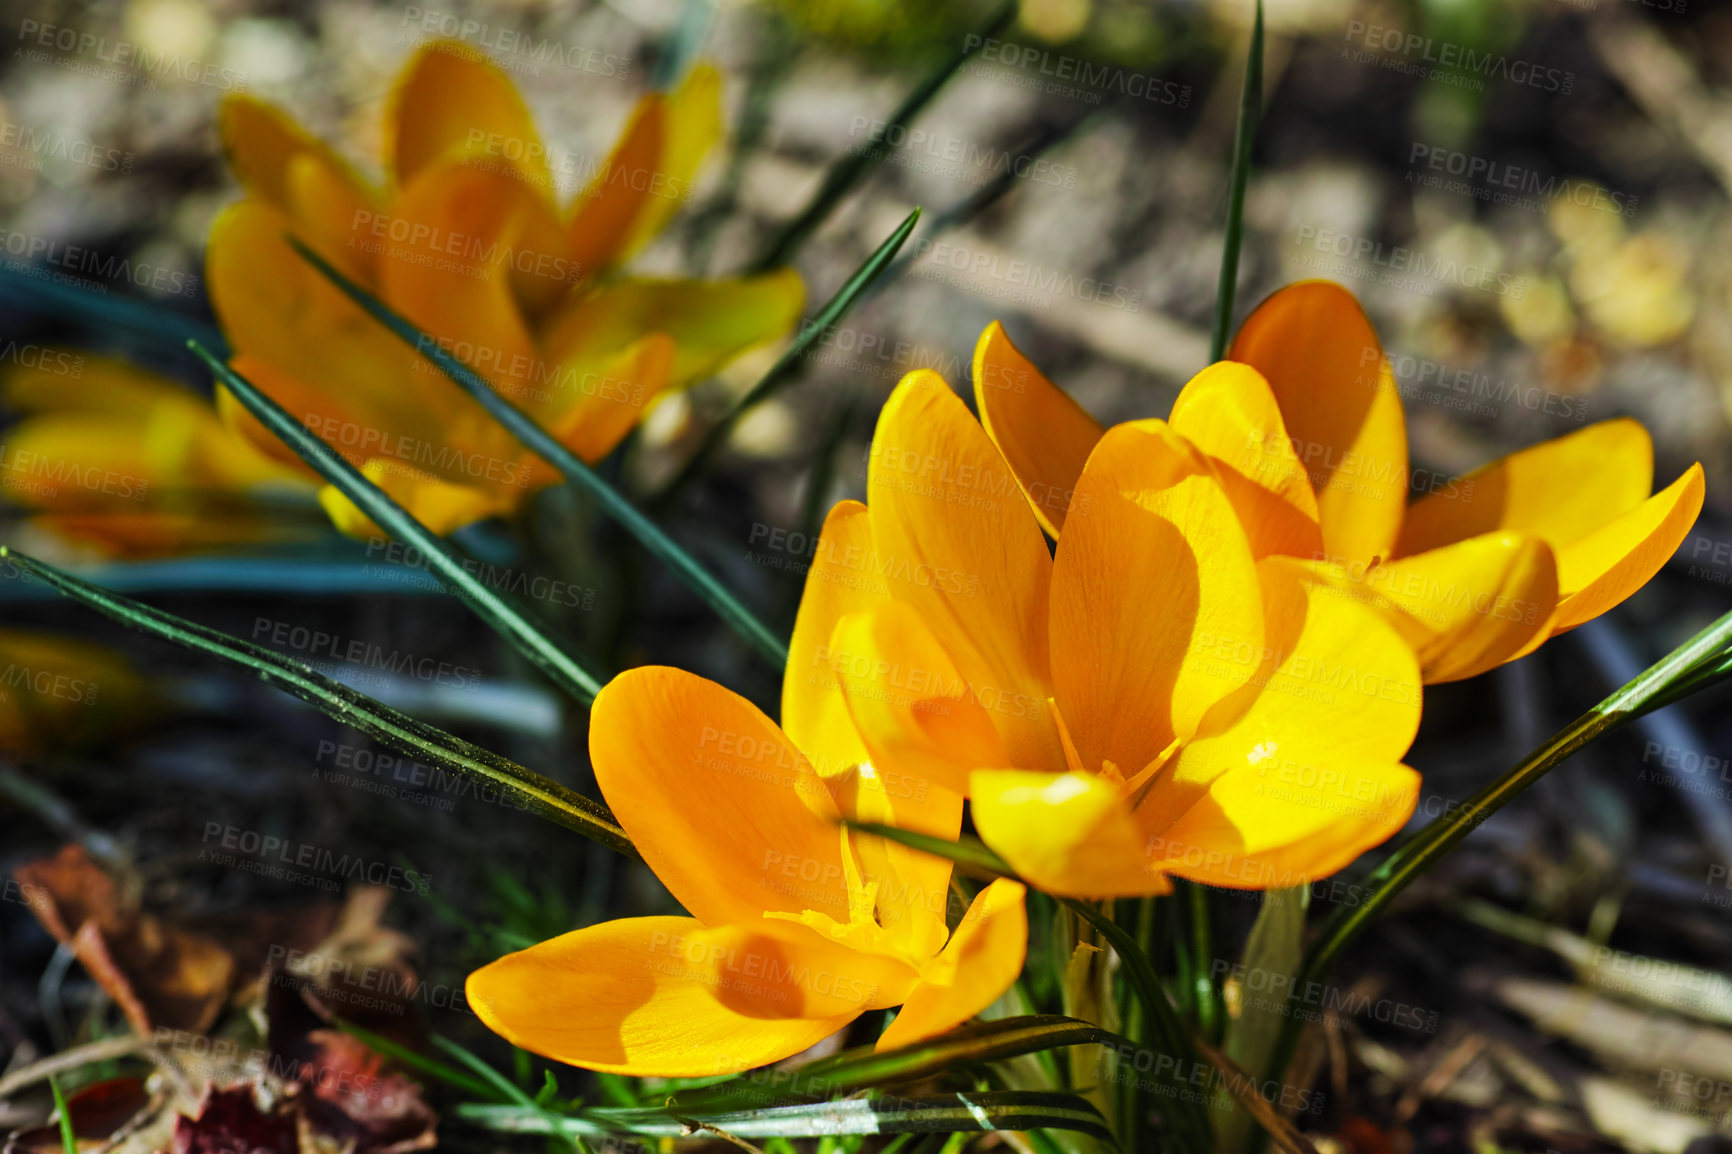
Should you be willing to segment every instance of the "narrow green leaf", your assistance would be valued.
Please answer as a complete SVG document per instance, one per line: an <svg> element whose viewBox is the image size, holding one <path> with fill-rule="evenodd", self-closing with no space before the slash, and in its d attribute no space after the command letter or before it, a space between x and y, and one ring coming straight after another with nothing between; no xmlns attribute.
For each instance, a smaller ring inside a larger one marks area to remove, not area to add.
<svg viewBox="0 0 1732 1154"><path fill-rule="evenodd" d="M752 267L755 272L765 272L786 264L801 245L826 220L833 209L868 172L888 154L885 143L893 135L905 133L908 125L986 42L997 38L1010 24L1017 12L1016 0L1006 0L992 14L977 33L965 37L963 46L923 83L912 92L868 141L833 164L807 206L779 233Z"/></svg>
<svg viewBox="0 0 1732 1154"><path fill-rule="evenodd" d="M1297 987L1320 980L1344 950L1409 885L1496 812L1585 745L1662 704L1670 704L1718 679L1732 660L1732 615L1730 611L1594 706L1465 803L1425 826L1402 844L1367 878L1365 901L1353 907L1341 906L1325 924L1306 954ZM1303 1023L1291 1016L1284 1024L1270 1072L1279 1074L1290 1061Z"/></svg>
<svg viewBox="0 0 1732 1154"><path fill-rule="evenodd" d="M949 1094L917 1099L854 1099L710 1114L649 1108L633 1110L597 1109L561 1119L523 1106L458 1105L457 1116L487 1129L505 1132L591 1136L614 1133L673 1138L691 1136L694 1126L712 1127L741 1138L800 1138L842 1135L975 1132L1042 1128L1081 1131L1111 1143L1114 1138L1097 1109L1076 1095L1054 1092L988 1091Z"/></svg>
<svg viewBox="0 0 1732 1154"><path fill-rule="evenodd" d="M768 398L789 380L811 346L819 341L840 321L893 260L920 219L921 210L917 207L848 279L813 319L802 323L798 336L764 375L725 415L708 429L698 447L652 501L652 507L663 507L691 481L723 443L739 419L748 411Z"/></svg>
<svg viewBox="0 0 1732 1154"><path fill-rule="evenodd" d="M527 612L501 596L471 572L449 544L421 524L345 458L300 423L261 390L194 341L187 345L202 358L216 377L265 427L379 526L394 537L415 547L425 557L428 569L555 684L587 705L601 689L601 682L555 641L546 626L532 621Z"/></svg>
<svg viewBox="0 0 1732 1154"><path fill-rule="evenodd" d="M879 1052L869 1046L854 1049L789 1070L758 1071L679 1096L680 1107L687 1111L732 1110L795 1099L822 1100L893 1082L912 1082L956 1069L964 1064L989 1062L1025 1054L1090 1043L1112 1046L1128 1044L1122 1037L1093 1024L1057 1015L1027 1015L968 1025L892 1051Z"/></svg>
<svg viewBox="0 0 1732 1154"><path fill-rule="evenodd" d="M467 1091L481 1098L507 1102L512 1099L502 1097L493 1086L470 1076L455 1068L423 1055L390 1039L362 1028L344 1019L336 1018L336 1024L340 1030L357 1038L372 1050L426 1076Z"/></svg>
<svg viewBox="0 0 1732 1154"><path fill-rule="evenodd" d="M502 1075L488 1063L454 1041L440 1035L433 1035L432 1040L435 1045L470 1069L493 1089L493 1096L531 1108L540 1109L539 1105L524 1091Z"/></svg>
<svg viewBox="0 0 1732 1154"><path fill-rule="evenodd" d="M78 1154L77 1141L67 1101L60 1087L58 1077L51 1073L49 1080L51 1092L58 1119L63 1154Z"/></svg>
<svg viewBox="0 0 1732 1154"><path fill-rule="evenodd" d="M1191 938L1189 943L1192 961L1191 971L1192 991L1199 1030L1203 1036L1212 1040L1219 1037L1221 1004L1212 969L1215 948L1213 913L1208 888L1198 883L1183 882L1190 918Z"/></svg>
<svg viewBox="0 0 1732 1154"><path fill-rule="evenodd" d="M430 362L467 393L518 440L557 469L568 480L589 493L602 508L701 597L735 630L780 670L787 661L787 643L767 627L719 581L595 471L461 361L444 350L433 336L426 334L292 236L287 239L295 250L355 303Z"/></svg>
<svg viewBox="0 0 1732 1154"><path fill-rule="evenodd" d="M863 833L873 834L948 860L990 876L1015 878L1014 870L998 855L983 843L973 838L963 838L955 841L884 824L844 822L847 827Z"/></svg>
<svg viewBox="0 0 1732 1154"><path fill-rule="evenodd" d="M76 322L102 334L121 333L180 351L189 338L226 353L226 343L220 330L161 303L101 291L96 287L31 276L26 265L0 261L0 298L15 306Z"/></svg>
<svg viewBox="0 0 1732 1154"><path fill-rule="evenodd" d="M969 222L1001 199L1023 179L1016 165L1009 165L997 174L992 180L950 207L932 217L915 251L901 255L882 276L866 288L859 303L869 300L885 287L896 282L906 270L930 245L935 237ZM1086 125L1100 117L1104 106L1093 109L1065 123L1043 127L1014 154L1032 161L1078 132Z"/></svg>
<svg viewBox="0 0 1732 1154"><path fill-rule="evenodd" d="M423 760L432 767L469 778L485 787L498 790L502 798L626 855L637 856L627 835L604 805L474 744L419 721L319 673L304 664L248 642L124 598L24 554L0 546L0 556L28 576L46 582L67 596L129 627L216 658L244 670L310 704L327 715L397 751Z"/></svg>
<svg viewBox="0 0 1732 1154"><path fill-rule="evenodd" d="M1228 1025L1224 1047L1225 1055L1239 1066L1262 1079L1286 1017L1285 995L1278 1000L1253 993L1258 990L1287 990L1302 961L1304 930L1310 892L1308 885L1266 891L1256 920L1248 937L1243 960L1247 980L1241 983L1240 1015ZM1216 1128L1221 1151L1245 1150L1252 1120L1248 1114L1224 1101L1217 1105Z"/></svg>
<svg viewBox="0 0 1732 1154"><path fill-rule="evenodd" d="M1257 0L1234 143L1225 237L1217 294L1216 312L1211 345L1211 361L1220 361L1226 353L1235 299L1243 226L1243 206L1250 168L1250 155L1260 115L1263 80L1264 29L1262 0Z"/></svg>

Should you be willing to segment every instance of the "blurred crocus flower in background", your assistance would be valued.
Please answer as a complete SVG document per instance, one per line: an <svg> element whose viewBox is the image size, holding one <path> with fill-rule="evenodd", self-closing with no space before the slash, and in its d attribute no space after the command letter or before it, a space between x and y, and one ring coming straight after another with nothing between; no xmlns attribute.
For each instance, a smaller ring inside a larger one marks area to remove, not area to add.
<svg viewBox="0 0 1732 1154"><path fill-rule="evenodd" d="M709 375L736 354L790 330L803 303L803 284L793 271L715 282L632 278L616 271L658 233L689 196L702 160L722 134L720 76L698 65L674 91L644 96L611 154L571 204L557 203L548 157L525 103L505 74L468 45L441 40L419 50L398 78L386 117L385 187L377 187L280 111L249 96L231 96L223 107L222 132L229 159L249 195L218 218L210 240L207 269L213 304L235 352L230 363L355 464L427 526L441 533L513 509L559 475L529 453L417 353L365 314L288 245L291 234L428 333L587 461L603 457L640 421L657 395ZM226 420L267 452L300 468L274 439L226 394L218 402ZM344 532L366 533L370 524L344 497L327 487L319 498Z"/></svg>
<svg viewBox="0 0 1732 1154"><path fill-rule="evenodd" d="M139 558L245 546L316 535L322 531L312 483L227 429L210 402L180 384L121 360L62 349L47 349L29 366L15 366L0 377L0 404L21 418L0 436L0 492L9 503L34 512L33 523L59 537L108 557Z"/></svg>
<svg viewBox="0 0 1732 1154"><path fill-rule="evenodd" d="M100 646L47 633L6 629L0 631L0 759L35 757L51 749L92 747L139 720L152 704L148 684L122 655Z"/></svg>

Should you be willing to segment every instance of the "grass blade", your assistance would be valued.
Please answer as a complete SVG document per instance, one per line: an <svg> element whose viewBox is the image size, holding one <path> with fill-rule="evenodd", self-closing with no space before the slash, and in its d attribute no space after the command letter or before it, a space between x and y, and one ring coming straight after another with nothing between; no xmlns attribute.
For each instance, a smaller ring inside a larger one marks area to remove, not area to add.
<svg viewBox="0 0 1732 1154"><path fill-rule="evenodd" d="M724 441L742 415L769 397L788 380L810 347L819 341L849 310L894 259L921 217L921 210L916 208L855 272L811 321L803 323L799 335L777 361L732 409L708 429L698 447L682 466L674 477L651 502L652 507L663 507L692 479Z"/></svg>
<svg viewBox="0 0 1732 1154"><path fill-rule="evenodd" d="M760 1071L679 1095L680 1107L687 1111L734 1110L805 1097L817 1102L892 1082L915 1081L956 1069L964 1064L981 1063L1087 1043L1114 1046L1125 1044L1125 1039L1094 1024L1058 1015L1028 1015L965 1026L896 1050L878 1053L871 1046L853 1049L788 1070Z"/></svg>
<svg viewBox="0 0 1732 1154"><path fill-rule="evenodd" d="M158 302L102 292L97 289L32 275L14 264L0 262L0 298L14 306L84 324L104 334L122 333L179 351L187 340L192 339L226 354L227 346L221 331L211 325Z"/></svg>
<svg viewBox="0 0 1732 1154"><path fill-rule="evenodd" d="M439 1035L432 1035L434 1044L460 1062L493 1088L494 1092L505 1100L524 1106L539 1109L539 1105L522 1090L481 1058L454 1041Z"/></svg>
<svg viewBox="0 0 1732 1154"><path fill-rule="evenodd" d="M513 803L628 856L638 856L627 835L604 805L504 758L382 704L300 663L254 644L127 599L25 555L0 546L0 556L29 577L42 580L74 599L133 629L215 657L293 695L348 726L401 753L417 757L437 769L468 778L494 790Z"/></svg>
<svg viewBox="0 0 1732 1154"><path fill-rule="evenodd" d="M587 705L593 701L602 683L554 640L546 626L533 622L528 615L475 576L446 541L426 528L347 460L285 411L263 392L195 342L187 345L202 358L219 380L264 426L367 515L374 523L399 540L414 546L425 557L428 569L555 684Z"/></svg>
<svg viewBox="0 0 1732 1154"><path fill-rule="evenodd" d="M741 1138L801 1138L848 1135L973 1132L1043 1128L1080 1131L1112 1144L1114 1138L1097 1109L1076 1095L1056 1092L988 1091L941 1095L925 1098L856 1099L710 1114L693 1114L653 1108L632 1110L600 1108L562 1119L520 1106L458 1105L457 1116L490 1130L512 1133L560 1133L575 1137L623 1134L667 1138L692 1137L698 1131L722 1132Z"/></svg>
<svg viewBox="0 0 1732 1154"><path fill-rule="evenodd" d="M1211 361L1221 361L1227 348L1235 297L1243 227L1243 205L1250 167L1250 154L1260 115L1263 81L1264 29L1262 0L1257 0L1235 137L1225 235L1211 348Z"/></svg>
<svg viewBox="0 0 1732 1154"><path fill-rule="evenodd" d="M557 469L568 480L592 495L601 507L703 599L741 636L751 643L780 671L787 661L787 643L767 627L715 577L583 461L539 426L533 419L495 391L487 381L439 346L438 342L340 272L294 237L288 239L297 252L356 304L429 361L469 395L518 440Z"/></svg>
<svg viewBox="0 0 1732 1154"><path fill-rule="evenodd" d="M893 134L905 132L908 125L987 40L995 39L1009 26L1017 11L1015 0L1006 0L988 19L978 33L965 37L963 47L902 102L882 128L860 147L833 164L821 185L801 213L775 238L753 266L755 272L765 272L784 265L866 173L886 156L885 140Z"/></svg>
<svg viewBox="0 0 1732 1154"><path fill-rule="evenodd" d="M869 300L883 288L894 282L926 251L937 236L968 223L1005 196L1023 179L1013 166L1008 166L989 182L950 207L932 217L922 238L913 251L898 258L885 275L868 287L861 300ZM1096 108L1063 124L1049 126L1038 131L1032 139L1014 153L1032 160L1040 158L1046 151L1069 139L1102 114L1102 108Z"/></svg>
<svg viewBox="0 0 1732 1154"><path fill-rule="evenodd" d="M67 1101L59 1084L58 1077L51 1074L48 1079L59 1124L59 1129L63 1154L78 1154L77 1141Z"/></svg>
<svg viewBox="0 0 1732 1154"><path fill-rule="evenodd" d="M515 1102L514 1098L502 1094L490 1084L472 1077L456 1068L427 1057L405 1046L339 1018L335 1023L340 1030L355 1037L378 1054L390 1058L427 1077L437 1079L482 1098L503 1102Z"/></svg>

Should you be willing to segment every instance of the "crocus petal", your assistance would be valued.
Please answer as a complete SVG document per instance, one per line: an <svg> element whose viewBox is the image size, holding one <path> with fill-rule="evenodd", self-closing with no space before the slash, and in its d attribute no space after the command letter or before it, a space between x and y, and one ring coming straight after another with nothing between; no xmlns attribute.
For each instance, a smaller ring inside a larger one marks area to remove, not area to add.
<svg viewBox="0 0 1732 1154"><path fill-rule="evenodd" d="M443 536L477 521L509 511L512 503L508 491L446 481L391 459L371 458L362 467L363 474L430 531ZM337 489L327 485L319 490L318 501L342 534L363 539L377 539L389 536Z"/></svg>
<svg viewBox="0 0 1732 1154"><path fill-rule="evenodd" d="M379 256L379 279L384 299L418 326L433 335L508 396L542 386L551 374L536 345L514 292L514 271L521 259L526 266L545 265L551 279L565 266L558 255L520 250L520 224L533 211L534 199L509 176L449 162L429 167L400 193L393 207L394 220L403 221L412 240L399 243L387 239ZM492 426L478 406L464 398L462 426L478 432ZM454 392L423 365L421 393ZM509 445L508 437L471 435L473 440Z"/></svg>
<svg viewBox="0 0 1732 1154"><path fill-rule="evenodd" d="M1264 301L1243 323L1228 355L1257 369L1272 387L1298 456L1309 472L1318 503L1324 547L1330 560L1362 564L1390 556L1402 521L1407 494L1407 451L1402 404L1374 330L1349 291L1326 281L1307 281L1285 287Z"/></svg>
<svg viewBox="0 0 1732 1154"><path fill-rule="evenodd" d="M192 406L205 409L199 397L183 384L141 369L121 358L92 355L86 352L57 348L46 351L37 365L10 365L0 375L0 401L13 412L58 413L78 412L116 416L142 417L163 406ZM69 387L69 377L75 376L76 387Z"/></svg>
<svg viewBox="0 0 1732 1154"><path fill-rule="evenodd" d="M562 364L555 380L548 383L550 398L535 397L525 408L546 410L562 403L570 407L547 422L549 428L565 446L591 465L601 460L641 421L653 402L668 386L676 352L673 341L666 334L652 333L604 363L598 371L581 371L582 365Z"/></svg>
<svg viewBox="0 0 1732 1154"><path fill-rule="evenodd" d="M1253 681L1209 710L1197 732L1157 774L1138 806L1138 819L1152 836L1160 833L1194 805L1219 777L1248 767L1277 779L1326 773L1338 762L1396 762L1405 754L1418 730L1422 694L1418 664L1410 647L1379 612L1310 583L1304 564L1290 557L1269 557L1256 567L1268 630L1260 667Z"/></svg>
<svg viewBox="0 0 1732 1154"><path fill-rule="evenodd" d="M1024 885L1001 877L978 893L944 949L923 972L894 1021L880 1037L875 1047L880 1052L908 1045L944 1032L970 1019L992 1004L1019 976L1026 956L1028 933Z"/></svg>
<svg viewBox="0 0 1732 1154"><path fill-rule="evenodd" d="M1119 786L1091 773L1051 773L994 769L976 771L970 783L971 810L979 834L1023 879L1047 893L1079 897L1124 897L1167 893L1171 887L1164 877L1150 867L1147 843Z"/></svg>
<svg viewBox="0 0 1732 1154"><path fill-rule="evenodd" d="M546 338L548 345L565 350L567 356L599 357L625 346L646 332L665 332L673 338L678 350L672 371L671 387L680 388L713 373L741 351L785 334L798 319L804 296L803 282L791 269L763 276L715 282L626 279L604 286L559 314Z"/></svg>
<svg viewBox="0 0 1732 1154"><path fill-rule="evenodd" d="M838 836L839 815L822 780L776 725L748 701L715 683L678 669L649 666L630 670L613 679L595 700L590 721L590 755L602 793L649 866L688 911L710 925L755 923L766 910L800 914L809 908L843 922L850 911Z"/></svg>
<svg viewBox="0 0 1732 1154"><path fill-rule="evenodd" d="M453 157L471 157L500 169L515 168L538 188L549 188L545 150L527 107L512 81L481 52L459 41L443 40L427 44L417 52L396 81L386 116L387 154L394 183L403 188L426 167Z"/></svg>
<svg viewBox="0 0 1732 1154"><path fill-rule="evenodd" d="M701 1076L730 1073L776 1062L803 1051L853 1020L864 1006L820 1016L795 1016L786 1011L803 1000L788 978L800 963L786 948L761 948L752 975L728 975L726 948L711 948L704 924L685 917L648 917L611 921L572 932L502 958L471 974L465 987L468 1003L488 1027L520 1047L561 1062L596 1070L647 1076Z"/></svg>
<svg viewBox="0 0 1732 1154"><path fill-rule="evenodd" d="M1493 532L1380 565L1360 582L1351 581L1340 566L1316 565L1312 569L1346 595L1389 610L1389 619L1418 654L1427 684L1459 680L1489 670L1530 650L1547 636L1560 588L1555 551L1541 538L1517 533Z"/></svg>
<svg viewBox="0 0 1732 1154"><path fill-rule="evenodd" d="M782 729L824 777L837 774L869 761L871 756L852 722L829 649L832 635L843 615L868 610L882 600L882 581L872 573L873 545L867 506L855 501L842 501L833 507L826 519L809 568L792 638L782 686Z"/></svg>
<svg viewBox="0 0 1732 1154"><path fill-rule="evenodd" d="M895 774L926 789L933 786L959 793L966 791L969 773L979 767L1007 764L1007 753L987 711L974 697L967 681L916 612L904 603L889 602L843 617L829 642L828 663L847 705L849 715L880 773Z"/></svg>
<svg viewBox="0 0 1732 1154"><path fill-rule="evenodd" d="M1219 479L1248 536L1255 558L1280 554L1310 558L1322 552L1317 501L1307 473L1294 450L1272 390L1259 373L1250 366L1228 361L1209 366L1187 383L1174 404L1168 423L1216 463Z"/></svg>
<svg viewBox="0 0 1732 1154"><path fill-rule="evenodd" d="M1406 556L1485 533L1504 530L1544 537L1555 549L1586 535L1647 499L1652 489L1653 456L1650 436L1638 422L1615 418L1517 452L1481 468L1416 501L1408 510L1396 554Z"/></svg>
<svg viewBox="0 0 1732 1154"><path fill-rule="evenodd" d="M287 212L296 236L350 277L364 284L372 283L376 274L375 247L364 240L371 231L371 222L380 219L366 193L342 172L310 153L294 157L289 166L286 182Z"/></svg>
<svg viewBox="0 0 1732 1154"><path fill-rule="evenodd" d="M1096 771L1109 761L1128 779L1179 738L1189 738L1208 709L1253 676L1264 641L1258 579L1248 542L1207 458L1163 421L1149 420L1116 425L1099 441L1077 485L1077 496L1054 560L1050 632L1054 693L1083 768Z"/></svg>
<svg viewBox="0 0 1732 1154"><path fill-rule="evenodd" d="M879 576L887 582L891 596L914 610L967 680L975 698L987 708L1014 766L1057 769L1066 763L1048 712L1048 603L1052 561L1038 523L1030 513L1007 466L961 401L938 374L923 369L906 375L882 410L871 448L868 499Z"/></svg>
<svg viewBox="0 0 1732 1154"><path fill-rule="evenodd" d="M373 195L350 167L332 149L304 130L279 108L246 94L232 94L224 98L219 111L218 126L224 152L232 170L248 192L287 212L293 210L295 202L290 187L290 171L297 160L314 159L321 167L347 184L354 199L371 204Z"/></svg>
<svg viewBox="0 0 1732 1154"><path fill-rule="evenodd" d="M974 394L982 425L1013 471L1043 528L1056 538L1060 532L1085 462L1104 431L1069 395L1050 382L1012 343L999 322L993 321L983 333L976 346L973 364Z"/></svg>
<svg viewBox="0 0 1732 1154"><path fill-rule="evenodd" d="M1664 490L1596 530L1558 549L1558 575L1561 599L1551 628L1554 635L1588 621L1623 601L1653 577L1681 545L1700 512L1706 489L1701 464L1695 464Z"/></svg>
<svg viewBox="0 0 1732 1154"><path fill-rule="evenodd" d="M1421 777L1408 766L1341 757L1314 767L1270 762L1236 768L1219 776L1185 814L1153 839L1155 868L1198 882L1237 889L1285 888L1334 874L1400 830L1415 809Z"/></svg>
<svg viewBox="0 0 1732 1154"><path fill-rule="evenodd" d="M663 229L670 218L691 199L701 165L724 132L721 73L712 65L702 62L691 69L678 87L664 98L660 156L655 173L651 176L650 197L645 201L615 258L616 263L628 260Z"/></svg>
<svg viewBox="0 0 1732 1154"><path fill-rule="evenodd" d="M948 788L898 762L877 758L859 732L841 684L850 663L838 657L833 640L843 621L886 605L882 580L872 575L874 554L868 510L859 502L843 501L831 510L815 548L790 647L790 656L783 682L782 720L784 731L827 781L840 811L857 821L894 825L953 839L961 826L961 781ZM950 867L947 861L874 836L857 835L854 842L868 876L879 878L878 918L909 956L930 956L943 941Z"/></svg>
<svg viewBox="0 0 1732 1154"><path fill-rule="evenodd" d="M207 253L208 286L214 308L236 354L232 363L298 418L315 417L322 428L331 421L349 440L334 447L358 455L364 441L373 446L407 436L414 445L442 446L448 441L449 417L462 404L476 406L456 388L429 388L432 379L418 355L356 306L289 248L283 236L286 217L261 202L248 200L227 209L214 225ZM272 456L289 452L260 430L259 446ZM253 426L235 421L244 432ZM252 367L241 370L242 357Z"/></svg>
<svg viewBox="0 0 1732 1154"><path fill-rule="evenodd" d="M642 99L609 156L576 199L568 233L571 250L587 280L623 260L625 241L654 198L654 186L662 156L667 113L662 96L652 93Z"/></svg>

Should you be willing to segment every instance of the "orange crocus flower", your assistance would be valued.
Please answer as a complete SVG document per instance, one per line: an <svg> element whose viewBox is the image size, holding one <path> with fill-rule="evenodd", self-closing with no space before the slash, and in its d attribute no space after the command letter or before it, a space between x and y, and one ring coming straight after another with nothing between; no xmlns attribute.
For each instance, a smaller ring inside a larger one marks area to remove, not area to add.
<svg viewBox="0 0 1732 1154"><path fill-rule="evenodd" d="M600 789L648 865L691 916L632 917L584 928L499 959L469 976L467 999L488 1026L520 1047L576 1066L635 1075L696 1076L734 1072L779 1061L805 1050L868 1011L903 1006L878 1046L894 1048L949 1029L987 1008L1017 978L1025 958L1027 931L1022 885L1001 878L979 892L953 932L946 929L951 863L842 828L841 819L888 822L954 838L961 824L962 798L937 784L884 776L866 764L816 767L788 736L750 703L712 682L675 668L645 667L619 675L596 697L591 718L590 751Z"/></svg>
<svg viewBox="0 0 1732 1154"><path fill-rule="evenodd" d="M1134 421L1106 431L1073 481L1069 520L1053 553L1005 460L942 377L924 370L907 376L884 407L872 444L867 503L843 502L830 513L809 572L784 681L783 728L817 765L863 765L968 792L978 832L1031 885L1067 896L1110 897L1166 892L1171 875L1227 887L1260 889L1294 885L1335 872L1401 828L1417 803L1419 775L1400 762L1417 732L1422 694L1415 655L1381 614L1310 580L1302 563L1269 550L1270 525L1245 514L1239 477L1209 454L1210 425L1189 434L1178 422ZM1304 472L1284 438L1249 443L1239 466L1281 488ZM1253 369L1222 363L1198 379L1225 403L1267 390Z"/></svg>
<svg viewBox="0 0 1732 1154"><path fill-rule="evenodd" d="M1401 400L1376 335L1351 293L1332 283L1310 280L1277 291L1247 318L1227 356L1261 375L1231 390L1214 387L1211 368L1191 381L1176 400L1169 420L1217 463L1242 514L1261 527L1259 551L1300 558L1311 578L1380 608L1419 654L1427 683L1463 679L1519 657L1618 604L1651 579L1682 542L1704 502L1704 479L1699 463L1655 494L1650 436L1632 419L1609 420L1503 458L1430 492L1409 506L1407 441ZM975 353L975 393L983 423L1012 468L1045 528L1056 537L1066 525L1066 506L1103 428L1023 357L996 323L984 333ZM1250 468L1274 442L1291 445L1302 468L1267 474Z"/></svg>

